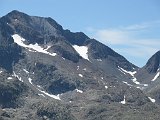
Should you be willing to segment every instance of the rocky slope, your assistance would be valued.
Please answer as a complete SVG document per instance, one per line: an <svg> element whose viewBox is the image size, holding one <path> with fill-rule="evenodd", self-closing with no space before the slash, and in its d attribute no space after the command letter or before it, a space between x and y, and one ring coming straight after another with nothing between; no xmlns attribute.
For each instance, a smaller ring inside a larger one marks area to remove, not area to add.
<svg viewBox="0 0 160 120"><path fill-rule="evenodd" d="M145 93L147 94L156 100L157 103L160 104L160 96L159 98L160 94L160 51L159 51L155 53L148 61L145 66L138 70L136 75L137 79L143 83L149 84L148 85L148 87L144 89Z"/></svg>
<svg viewBox="0 0 160 120"><path fill-rule="evenodd" d="M94 39L91 39L82 32L78 32L74 33L68 30L64 30L58 23L51 18L47 18L34 16L30 16L24 13L15 10L0 18L0 69L1 67L0 76L0 113L1 119L8 120L21 119L26 120L30 119L41 120L47 119L56 120L100 120L133 120L137 119L146 120L158 120L160 111L159 105L153 101L148 91L148 83L143 82L138 76L140 69L128 61L122 56L103 44ZM150 67L157 66L153 62L149 62L146 68L151 72L155 71ZM147 91L142 91L143 88Z"/></svg>

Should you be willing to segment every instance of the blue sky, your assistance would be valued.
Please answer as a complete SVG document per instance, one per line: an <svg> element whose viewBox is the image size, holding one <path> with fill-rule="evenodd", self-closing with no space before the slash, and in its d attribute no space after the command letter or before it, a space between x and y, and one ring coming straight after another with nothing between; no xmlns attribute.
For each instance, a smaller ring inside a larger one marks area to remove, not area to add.
<svg viewBox="0 0 160 120"><path fill-rule="evenodd" d="M64 29L69 29L74 32L81 31L88 35L89 37L94 38L107 45L113 49L117 52L124 56L131 62L139 66L143 66L147 61L156 51L160 50L160 0L98 0L39 0L1 0L0 9L0 16L2 16L13 10L18 10L26 13L30 15L38 16L51 17L64 27Z"/></svg>

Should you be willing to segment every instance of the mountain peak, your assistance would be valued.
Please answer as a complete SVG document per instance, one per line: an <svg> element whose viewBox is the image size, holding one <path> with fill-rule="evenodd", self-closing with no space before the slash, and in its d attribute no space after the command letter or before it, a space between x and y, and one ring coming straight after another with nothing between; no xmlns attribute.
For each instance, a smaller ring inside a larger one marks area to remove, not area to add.
<svg viewBox="0 0 160 120"><path fill-rule="evenodd" d="M156 73L158 69L159 67L160 69L160 50L157 52L150 58L145 66L145 67L149 73Z"/></svg>
<svg viewBox="0 0 160 120"><path fill-rule="evenodd" d="M13 10L7 14L25 14L17 10Z"/></svg>
<svg viewBox="0 0 160 120"><path fill-rule="evenodd" d="M131 63L121 55L117 53L107 46L94 39L91 39L82 32L76 32L74 33L69 30L64 30L54 19L45 17L31 16L15 10L0 18L0 118L9 120L16 119L31 119L38 120L43 119L72 120L83 119L87 120L96 119L104 119L102 120L110 119L110 116L114 116L114 119L123 119L130 114L129 120L133 116L137 119L148 117L157 116L155 117L160 118L160 110L157 103L160 103L159 95L159 91L152 95L147 93L145 89L149 89L152 84L145 84L141 81L143 78L138 81L139 77L137 75L140 69ZM160 63L160 51L158 51L148 63L150 69L154 68L157 69L156 65ZM153 74L149 77L150 81L155 81L159 82L159 71L153 79ZM139 74L146 79L147 77L143 74ZM145 69L144 72L148 72ZM156 102L153 104L150 102ZM129 113L125 111L131 111ZM122 116L117 116L119 114Z"/></svg>
<svg viewBox="0 0 160 120"><path fill-rule="evenodd" d="M12 11L6 15L13 18L22 17L27 17L28 15L24 13L17 10L14 10Z"/></svg>

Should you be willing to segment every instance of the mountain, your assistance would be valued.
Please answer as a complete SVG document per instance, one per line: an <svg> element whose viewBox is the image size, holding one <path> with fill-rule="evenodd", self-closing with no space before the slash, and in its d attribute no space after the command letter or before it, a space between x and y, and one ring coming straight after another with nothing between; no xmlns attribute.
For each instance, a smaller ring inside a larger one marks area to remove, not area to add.
<svg viewBox="0 0 160 120"><path fill-rule="evenodd" d="M160 94L159 95L160 91L160 51L156 52L147 62L146 65L138 70L136 75L135 75L139 82L140 81L142 83L144 83L148 85L143 91L150 96L152 96L152 98L154 98L159 105L160 103L160 96L159 98Z"/></svg>
<svg viewBox="0 0 160 120"><path fill-rule="evenodd" d="M133 120L137 119L144 120L158 120L160 116L160 108L157 101L155 102L154 100L147 90L149 85L145 83L142 79L139 79L138 75L143 68L139 68L130 62L125 58L107 46L94 39L91 39L82 32L76 32L74 33L69 30L64 30L63 27L50 17L46 18L45 17L31 16L15 10L0 18L0 88L0 118L6 120L14 120L21 119L26 120L30 119L39 120L45 120L49 119L54 120L120 120ZM152 70L151 66L156 67L157 63L149 62L146 68ZM157 60L157 56L153 60Z"/></svg>
<svg viewBox="0 0 160 120"><path fill-rule="evenodd" d="M150 73L156 73L160 68L160 51L159 51L155 53L148 61L145 67L146 70Z"/></svg>

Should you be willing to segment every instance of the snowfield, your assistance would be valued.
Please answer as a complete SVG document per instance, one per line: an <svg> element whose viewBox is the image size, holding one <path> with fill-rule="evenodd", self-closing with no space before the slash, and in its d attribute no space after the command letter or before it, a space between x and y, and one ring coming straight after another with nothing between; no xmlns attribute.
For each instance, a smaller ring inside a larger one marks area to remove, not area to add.
<svg viewBox="0 0 160 120"><path fill-rule="evenodd" d="M23 47L29 49L29 51L34 52L34 51L46 54L53 56L54 56L58 55L55 53L51 53L47 51L50 47L49 45L46 49L45 49L40 46L36 43L37 44L30 44L28 45L24 44L25 39L18 35L19 34L15 34L11 36L13 37L15 43L19 44L18 45Z"/></svg>
<svg viewBox="0 0 160 120"><path fill-rule="evenodd" d="M89 61L88 54L87 55L88 51L88 47L87 46L83 46L73 45L73 48L78 52L80 56Z"/></svg>

